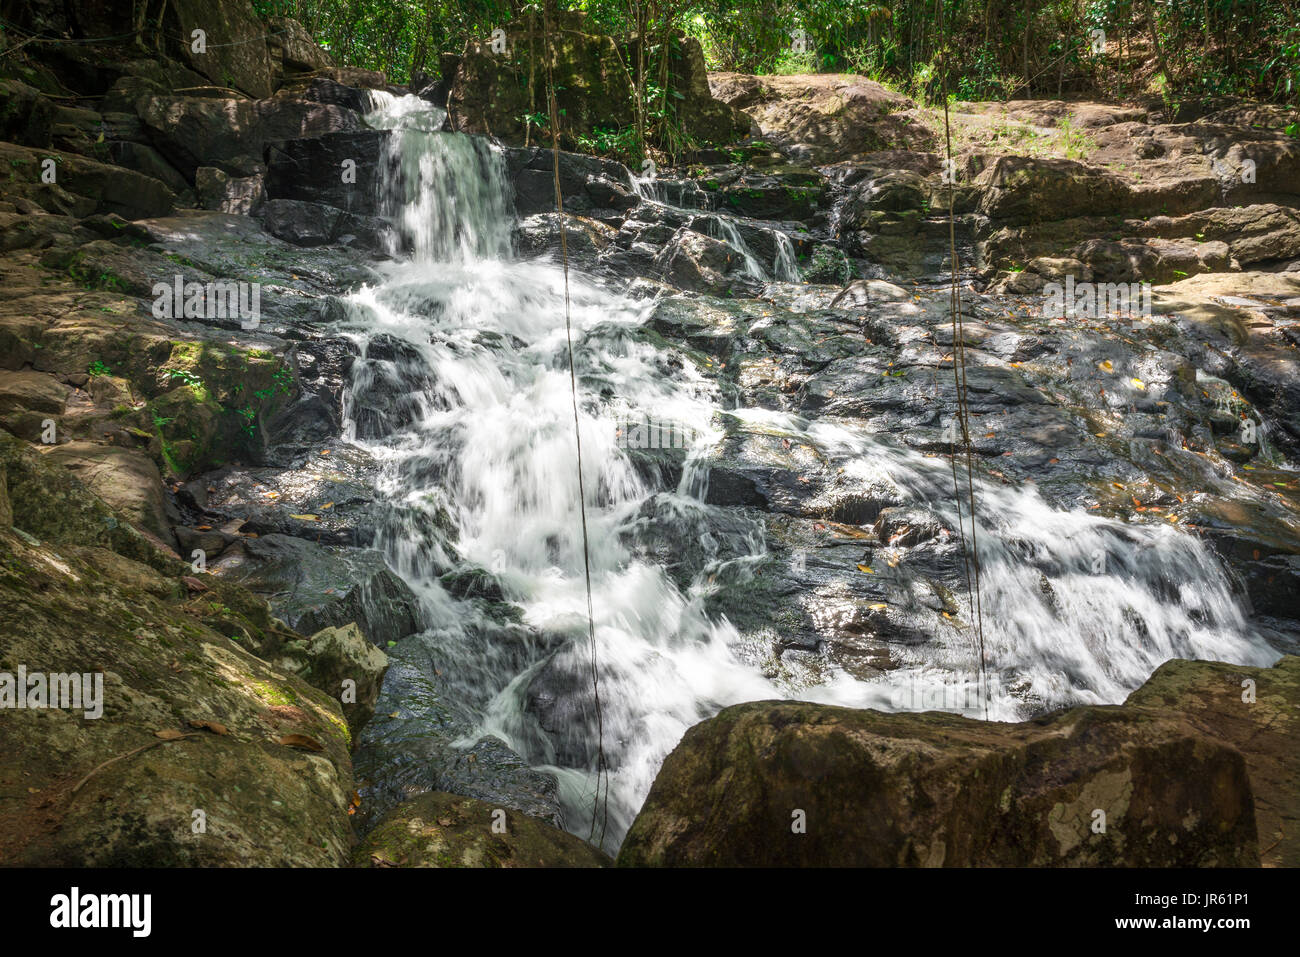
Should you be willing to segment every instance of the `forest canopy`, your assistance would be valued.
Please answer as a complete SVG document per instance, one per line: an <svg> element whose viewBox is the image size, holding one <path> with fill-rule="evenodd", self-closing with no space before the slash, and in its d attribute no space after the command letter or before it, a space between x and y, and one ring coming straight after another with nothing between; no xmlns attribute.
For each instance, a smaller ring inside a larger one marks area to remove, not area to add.
<svg viewBox="0 0 1300 957"><path fill-rule="evenodd" d="M549 0L553 8L582 11L597 32L665 37L677 30L701 41L710 69L758 73L856 72L934 100L942 87L944 37L948 37L947 90L957 99L995 99L1079 95L1118 97L1155 92L1167 98L1237 95L1294 103L1300 90L1300 15L1295 0L1191 0L1181 3L1152 0L907 0L891 4L858 0ZM383 70L396 82L437 78L439 54L459 52L466 40L541 11L541 5L506 0L254 0L259 13L297 18L341 64Z"/></svg>

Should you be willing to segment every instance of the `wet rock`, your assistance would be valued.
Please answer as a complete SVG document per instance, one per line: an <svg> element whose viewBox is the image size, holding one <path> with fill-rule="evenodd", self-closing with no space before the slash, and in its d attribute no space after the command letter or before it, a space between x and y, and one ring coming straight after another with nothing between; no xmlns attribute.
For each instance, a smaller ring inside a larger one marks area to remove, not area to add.
<svg viewBox="0 0 1300 957"><path fill-rule="evenodd" d="M565 212L596 218L620 218L640 201L631 190L631 175L626 167L614 160L560 151L560 186ZM508 175L513 187L516 213L521 217L556 212L554 164L554 154L551 149L535 146L527 148L506 148L505 155Z"/></svg>
<svg viewBox="0 0 1300 957"><path fill-rule="evenodd" d="M577 642L571 642L552 656L532 675L523 692L524 718L521 729L525 743L520 748L533 763L581 768L595 767L595 746L598 717L593 700L590 660Z"/></svg>
<svg viewBox="0 0 1300 957"><path fill-rule="evenodd" d="M741 258L725 243L684 227L677 231L660 252L656 262L657 274L676 287L689 291L723 294L734 288L746 288L746 282L737 274Z"/></svg>
<svg viewBox="0 0 1300 957"><path fill-rule="evenodd" d="M270 152L268 159L267 195L271 199L285 199L324 204L356 214L369 216L377 213L378 182L376 178L378 166L385 153L388 133L375 130L360 130L353 126L353 131L328 133L303 139L289 138ZM355 164L356 183L344 183L340 172L347 161Z"/></svg>
<svg viewBox="0 0 1300 957"><path fill-rule="evenodd" d="M765 531L760 523L736 510L709 509L696 500L672 494L659 494L645 500L633 521L620 532L624 541L651 562L664 568L682 592L687 592L697 577L716 569L720 564L740 557L762 553Z"/></svg>
<svg viewBox="0 0 1300 957"><path fill-rule="evenodd" d="M436 792L408 801L385 817L353 854L355 866L386 867L598 867L611 863L604 854L572 835L523 815L479 800Z"/></svg>
<svg viewBox="0 0 1300 957"><path fill-rule="evenodd" d="M1077 708L1021 725L993 725L942 713L888 714L793 702L760 702L732 707L692 729L667 759L621 849L619 863L625 866L753 866L758 865L1003 866L1249 866L1260 859L1248 766L1238 751L1196 731L1173 716L1134 708ZM1106 832L1097 834L1091 826L1099 809L1106 817Z"/></svg>
<svg viewBox="0 0 1300 957"><path fill-rule="evenodd" d="M328 627L339 627L356 622L368 640L382 648L422 629L419 602L412 590L388 568L380 552L323 546L277 533L243 540L237 548L228 549L211 567L213 572L269 599L274 613L300 632L311 634Z"/></svg>
<svg viewBox="0 0 1300 957"><path fill-rule="evenodd" d="M435 643L421 638L401 643L390 651L390 665L376 707L376 714L362 734L356 760L362 804L354 818L359 832L366 833L384 814L414 796L431 791L445 790L484 800L560 827L562 818L555 776L533 768L495 736L481 737L468 747L455 743L473 730L478 720L471 697L458 692L449 674L455 660ZM492 633L482 632L474 636L483 642L493 641Z"/></svg>
<svg viewBox="0 0 1300 957"><path fill-rule="evenodd" d="M265 426L265 431L268 453L266 457L271 464L289 464L339 435L340 425L338 410L334 402L318 394L304 393L294 401L269 418Z"/></svg>
<svg viewBox="0 0 1300 957"><path fill-rule="evenodd" d="M387 228L383 221L376 217L358 215L326 204L287 199L274 199L262 205L256 214L259 220L270 234L295 246L310 247L333 245L360 248L372 253L380 251Z"/></svg>
<svg viewBox="0 0 1300 957"><path fill-rule="evenodd" d="M199 167L195 173L195 188L201 208L237 215L251 215L264 199L264 173L258 172L246 177L232 177L223 171L212 167Z"/></svg>
<svg viewBox="0 0 1300 957"><path fill-rule="evenodd" d="M373 713L388 662L387 656L367 639L354 622L341 627L326 628L303 640L288 642L281 648L276 662L277 666L300 677L309 684L340 701L343 713L354 740Z"/></svg>
<svg viewBox="0 0 1300 957"><path fill-rule="evenodd" d="M526 256L546 255L559 262L561 250L561 233L564 237L570 264L579 267L591 268L601 252L608 248L614 239L615 229L592 219L566 214L544 213L534 215L521 220L516 227L516 242L520 254Z"/></svg>
<svg viewBox="0 0 1300 957"><path fill-rule="evenodd" d="M741 170L735 177L705 178L701 185L715 193L714 200L716 207L738 215L761 219L813 222L826 193L826 179L817 171L810 168L794 166L778 166L752 172Z"/></svg>

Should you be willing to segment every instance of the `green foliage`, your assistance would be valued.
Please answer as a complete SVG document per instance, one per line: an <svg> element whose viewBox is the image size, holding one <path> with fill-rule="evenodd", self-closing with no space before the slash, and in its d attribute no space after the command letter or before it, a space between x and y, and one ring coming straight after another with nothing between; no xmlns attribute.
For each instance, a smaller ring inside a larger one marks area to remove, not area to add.
<svg viewBox="0 0 1300 957"><path fill-rule="evenodd" d="M494 29L549 8L585 12L587 29L623 37L644 31L649 38L647 76L659 80L663 41L677 30L700 41L710 68L755 73L855 72L885 82L934 102L944 87L960 100L1073 95L1119 96L1162 91L1169 103L1195 96L1234 94L1292 103L1300 102L1300 32L1292 0L1206 0L1184 4L1142 0L903 0L888 4L874 0L664 0L652 4L637 0L451 0L253 0L258 13L298 18L341 64L385 71L395 83L437 76L440 54L460 52L468 38L486 39ZM647 112L669 108L663 93L647 84L642 97ZM1106 31L1105 51L1092 51L1092 30ZM606 138L610 153L626 145Z"/></svg>
<svg viewBox="0 0 1300 957"><path fill-rule="evenodd" d="M639 162L641 156L636 129L632 127L617 129L611 127L597 126L591 136L578 135L574 138L581 152L598 155L607 155L629 163Z"/></svg>

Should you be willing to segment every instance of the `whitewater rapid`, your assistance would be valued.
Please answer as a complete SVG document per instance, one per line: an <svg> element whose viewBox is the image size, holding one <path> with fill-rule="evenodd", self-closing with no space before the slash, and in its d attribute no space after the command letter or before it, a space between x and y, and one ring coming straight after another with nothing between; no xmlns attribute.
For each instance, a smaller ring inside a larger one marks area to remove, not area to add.
<svg viewBox="0 0 1300 957"><path fill-rule="evenodd" d="M567 829L588 836L596 755L573 416L566 342L563 270L553 261L519 261L512 256L513 205L502 153L483 138L436 132L442 115L422 100L377 95L371 125L392 131L382 179L382 211L392 227L392 261L378 266L382 280L349 296L342 332L354 338L359 356L347 383L345 438L366 448L383 466L378 492L391 509L375 544L421 598L443 677L456 691L476 726L465 742L494 733L535 766L558 776ZM704 514L709 453L721 440L719 389L689 361L665 373L662 351L635 334L655 308L572 271L569 286L579 399L604 749L610 766L608 849L616 849L665 757L687 728L731 703L790 697L856 707L957 710L980 715L985 690L992 720L1019 720L1029 699L1040 709L1082 702L1118 702L1170 657L1209 658L1262 666L1278 657L1247 623L1217 562L1198 539L1171 527L1138 526L1048 506L1033 488L977 483L988 686L980 687L971 630L954 625L878 681L861 681L835 668L795 681L764 677L764 650L703 609L711 585L703 575L685 590L628 546L626 534L653 493L618 442L620 423L647 413L691 436L682 483L665 500L683 515ZM811 447L843 469L845 480L886 487L956 527L949 466L855 426L766 410L729 408L742 423ZM447 594L437 577L468 565L490 570L533 631L562 641L506 649L483 641L483 608ZM566 727L540 729L526 693L540 673L567 693ZM766 553L762 523L755 522L749 553L732 560L756 565ZM454 549L428 532L451 521ZM718 218L715 235L737 241L735 225ZM778 278L790 278L793 258L783 253ZM745 249L747 272L765 273Z"/></svg>

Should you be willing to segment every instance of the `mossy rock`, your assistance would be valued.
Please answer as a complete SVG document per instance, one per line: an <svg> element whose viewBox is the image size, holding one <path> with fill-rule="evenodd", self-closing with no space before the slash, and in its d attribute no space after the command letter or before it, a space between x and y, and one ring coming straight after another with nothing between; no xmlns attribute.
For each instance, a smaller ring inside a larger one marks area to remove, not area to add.
<svg viewBox="0 0 1300 957"><path fill-rule="evenodd" d="M890 714L807 703L766 701L734 706L689 730L665 762L619 853L620 866L1256 866L1260 862L1254 803L1246 762L1239 751L1197 730L1175 712L1126 707L1079 707L1020 724L982 722L940 712Z"/></svg>
<svg viewBox="0 0 1300 957"><path fill-rule="evenodd" d="M7 528L0 528L0 670L12 673L18 665L53 673L102 674L102 715L90 716L82 709L0 710L0 829L11 838L0 849L0 866L333 866L345 862L352 840L347 808L353 785L347 728L338 704L324 693L264 662L211 628L199 609L211 602L211 591L192 597L184 583L105 548L41 543Z"/></svg>
<svg viewBox="0 0 1300 957"><path fill-rule="evenodd" d="M613 863L606 855L577 837L531 817L472 798L431 791L402 804L384 816L353 854L353 864L364 867L602 867Z"/></svg>

